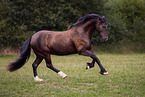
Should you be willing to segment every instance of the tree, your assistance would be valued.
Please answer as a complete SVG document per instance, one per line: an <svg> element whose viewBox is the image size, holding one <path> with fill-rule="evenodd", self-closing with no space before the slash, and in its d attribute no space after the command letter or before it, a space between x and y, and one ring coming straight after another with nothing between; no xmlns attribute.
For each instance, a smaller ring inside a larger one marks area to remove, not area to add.
<svg viewBox="0 0 145 97"><path fill-rule="evenodd" d="M108 18L109 26L109 32L111 35L112 42L116 42L120 41L125 40L127 39L132 41L133 39L137 39L134 37L144 36L143 32L145 31L144 28L144 23L145 19L144 16L145 8L144 4L145 4L144 0L107 0L109 1L105 4L106 14ZM137 26L137 21L141 23L140 26ZM137 36L137 33L140 33L140 35L138 34ZM140 32L141 30L141 34Z"/></svg>
<svg viewBox="0 0 145 97"><path fill-rule="evenodd" d="M73 0L1 0L0 3L0 46L19 46L30 36L40 30L65 30L71 25L77 21L77 19L87 14L93 13L102 14L103 10L102 8L104 0L86 0L88 1L80 0L75 1Z"/></svg>

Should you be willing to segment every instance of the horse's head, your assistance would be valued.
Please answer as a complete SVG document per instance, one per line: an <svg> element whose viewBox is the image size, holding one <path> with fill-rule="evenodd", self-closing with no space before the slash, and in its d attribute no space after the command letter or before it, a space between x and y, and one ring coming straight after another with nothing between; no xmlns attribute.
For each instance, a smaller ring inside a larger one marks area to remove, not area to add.
<svg viewBox="0 0 145 97"><path fill-rule="evenodd" d="M108 34L107 27L107 23L105 17L106 16L101 16L103 17L100 17L97 19L96 28L99 33L102 37L101 40L103 41L107 41L108 39Z"/></svg>
<svg viewBox="0 0 145 97"><path fill-rule="evenodd" d="M96 24L96 26L95 24L96 29L102 37L101 40L103 41L107 41L108 39L107 23L106 18L105 20L105 16L103 16L101 17L100 15L96 14L88 14L80 18L79 19L76 23L70 26L69 29L71 29L71 28L80 24L83 24L90 20L94 19ZM94 24L94 21L93 22Z"/></svg>

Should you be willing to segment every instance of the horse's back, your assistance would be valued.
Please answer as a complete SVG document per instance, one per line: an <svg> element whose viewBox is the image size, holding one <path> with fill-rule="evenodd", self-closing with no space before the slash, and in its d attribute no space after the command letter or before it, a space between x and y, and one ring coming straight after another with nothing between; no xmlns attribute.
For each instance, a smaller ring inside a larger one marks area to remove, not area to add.
<svg viewBox="0 0 145 97"><path fill-rule="evenodd" d="M49 52L49 53L57 55L65 55L72 54L77 52L75 48L74 44L72 40L71 33L70 35L69 31L60 31L62 32L54 31L50 31L42 30L44 31L40 31L36 33L32 36L31 45L31 46L33 49L33 50L38 52L41 51Z"/></svg>

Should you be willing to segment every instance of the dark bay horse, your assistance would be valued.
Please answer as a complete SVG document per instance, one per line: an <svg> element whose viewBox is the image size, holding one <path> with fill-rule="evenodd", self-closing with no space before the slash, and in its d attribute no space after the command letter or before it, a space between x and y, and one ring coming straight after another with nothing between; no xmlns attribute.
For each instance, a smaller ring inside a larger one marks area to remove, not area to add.
<svg viewBox="0 0 145 97"><path fill-rule="evenodd" d="M91 52L92 46L92 35L95 29L96 29L98 33L102 36L101 40L103 41L107 41L108 39L107 23L104 16L100 17L102 16L95 14L89 14L79 18L79 19L75 24L71 25L69 29L66 31L56 32L58 31L45 31L47 30L40 31L36 33L31 37L28 38L22 46L20 52L20 56L16 61L9 64L8 66L8 70L12 72L22 67L30 57L31 47L36 55L36 58L33 64L32 64L34 76L34 80L37 81L43 81L43 79L40 79L37 74L37 68L38 66L42 61L44 58L46 62L46 66L57 73L64 78L68 77L67 76L66 74L59 70L53 67L51 60L51 54L60 55L66 55L78 53L80 55L88 56L93 59L91 63L87 63L87 69L94 67L96 61L101 70L100 73L103 75L108 75L108 73L102 65L99 60L93 52Z"/></svg>

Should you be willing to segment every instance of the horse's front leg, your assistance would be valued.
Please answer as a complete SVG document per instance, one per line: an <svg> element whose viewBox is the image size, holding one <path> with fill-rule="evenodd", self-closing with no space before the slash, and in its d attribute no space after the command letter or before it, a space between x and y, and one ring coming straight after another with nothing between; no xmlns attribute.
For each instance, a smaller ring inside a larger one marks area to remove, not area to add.
<svg viewBox="0 0 145 97"><path fill-rule="evenodd" d="M93 59L91 63L87 63L86 69L89 69L94 67L95 65L95 60ZM93 41L91 39L91 49L89 51L93 52L93 48L92 50L93 46Z"/></svg>
<svg viewBox="0 0 145 97"><path fill-rule="evenodd" d="M100 73L103 75L108 75L108 73L103 66L98 58L95 54L88 50L85 50L78 53L81 55L88 56L92 58L94 63L95 60L95 63L96 61L101 70Z"/></svg>
<svg viewBox="0 0 145 97"><path fill-rule="evenodd" d="M95 64L95 60L93 59L91 63L87 63L86 69L88 69L93 68Z"/></svg>

